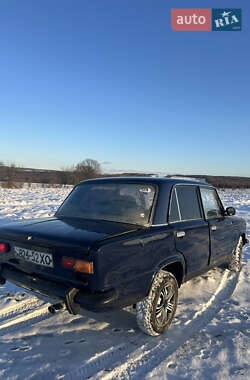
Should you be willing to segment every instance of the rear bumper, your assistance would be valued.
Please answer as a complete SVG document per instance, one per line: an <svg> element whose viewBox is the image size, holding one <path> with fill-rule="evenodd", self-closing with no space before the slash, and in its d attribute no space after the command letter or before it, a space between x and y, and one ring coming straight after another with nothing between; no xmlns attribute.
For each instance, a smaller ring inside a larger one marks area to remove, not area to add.
<svg viewBox="0 0 250 380"><path fill-rule="evenodd" d="M52 298L65 302L68 311L72 314L76 314L80 311L80 307L95 312L107 311L116 308L115 303L117 299L117 292L113 289L103 292L92 293L86 289L77 289L72 286L66 286L60 283L49 281L36 277L6 266L2 266L0 273L0 282L9 281L20 287L24 288L30 291Z"/></svg>

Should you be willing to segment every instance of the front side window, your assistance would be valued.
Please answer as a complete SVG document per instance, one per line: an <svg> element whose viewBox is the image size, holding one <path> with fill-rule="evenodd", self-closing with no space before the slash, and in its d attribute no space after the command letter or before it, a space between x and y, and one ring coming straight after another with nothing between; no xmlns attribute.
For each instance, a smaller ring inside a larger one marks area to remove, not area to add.
<svg viewBox="0 0 250 380"><path fill-rule="evenodd" d="M56 214L57 217L74 217L95 220L104 220L143 225L148 224L155 194L155 186L148 184L120 183L86 183L76 187L58 210Z"/></svg>
<svg viewBox="0 0 250 380"><path fill-rule="evenodd" d="M192 220L203 218L202 217L198 199L197 193L196 186L186 185L177 185L174 190L173 188L170 206L169 218L169 222Z"/></svg>
<svg viewBox="0 0 250 380"><path fill-rule="evenodd" d="M206 218L221 217L222 215L222 210L221 205L218 199L218 197L215 190L201 187L200 189L203 206Z"/></svg>

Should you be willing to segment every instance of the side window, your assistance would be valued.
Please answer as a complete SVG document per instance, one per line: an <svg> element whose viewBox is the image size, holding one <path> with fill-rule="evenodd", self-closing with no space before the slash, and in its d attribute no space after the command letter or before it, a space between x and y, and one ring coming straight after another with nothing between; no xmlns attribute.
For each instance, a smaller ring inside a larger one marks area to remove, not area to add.
<svg viewBox="0 0 250 380"><path fill-rule="evenodd" d="M180 220L180 216L179 214L177 201L176 197L176 193L175 189L173 189L171 199L170 205L169 218L169 222L181 221Z"/></svg>
<svg viewBox="0 0 250 380"><path fill-rule="evenodd" d="M202 201L206 218L218 217L222 216L222 213L221 206L218 199L217 195L214 189L211 189L200 187Z"/></svg>
<svg viewBox="0 0 250 380"><path fill-rule="evenodd" d="M191 220L198 219L202 218L201 212L197 195L196 186L187 185L189 186L179 185L175 187L172 193L169 215L169 222L172 222L184 220Z"/></svg>
<svg viewBox="0 0 250 380"><path fill-rule="evenodd" d="M179 205L181 220L186 220L199 219L202 217L198 199L197 195L196 186L186 185L188 186L176 186L177 197Z"/></svg>

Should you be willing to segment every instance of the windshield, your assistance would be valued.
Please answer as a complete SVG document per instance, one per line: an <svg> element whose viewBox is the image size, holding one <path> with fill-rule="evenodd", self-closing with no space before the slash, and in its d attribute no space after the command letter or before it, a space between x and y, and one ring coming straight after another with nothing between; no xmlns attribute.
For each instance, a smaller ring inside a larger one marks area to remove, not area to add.
<svg viewBox="0 0 250 380"><path fill-rule="evenodd" d="M56 213L56 217L74 217L88 219L113 221L127 223L143 225L148 224L156 188L153 185L129 183L86 183L75 188Z"/></svg>

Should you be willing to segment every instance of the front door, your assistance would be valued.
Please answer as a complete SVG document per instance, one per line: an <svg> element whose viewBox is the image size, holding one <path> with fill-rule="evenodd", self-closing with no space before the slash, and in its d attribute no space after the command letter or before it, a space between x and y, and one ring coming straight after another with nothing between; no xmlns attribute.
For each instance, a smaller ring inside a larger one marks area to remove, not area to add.
<svg viewBox="0 0 250 380"><path fill-rule="evenodd" d="M211 252L210 263L211 265L219 263L226 259L227 255L228 257L232 251L233 247L233 228L230 217L225 217L223 207L221 202L215 189L204 187L200 188L201 195L205 216L209 224L210 235L211 245Z"/></svg>

